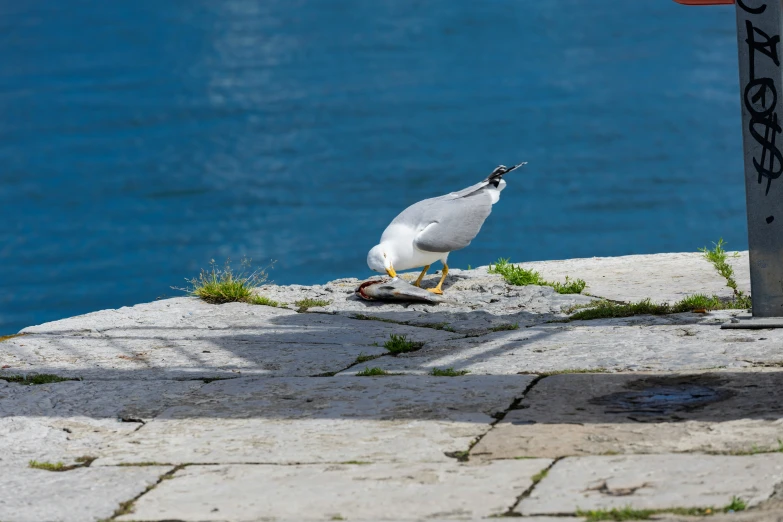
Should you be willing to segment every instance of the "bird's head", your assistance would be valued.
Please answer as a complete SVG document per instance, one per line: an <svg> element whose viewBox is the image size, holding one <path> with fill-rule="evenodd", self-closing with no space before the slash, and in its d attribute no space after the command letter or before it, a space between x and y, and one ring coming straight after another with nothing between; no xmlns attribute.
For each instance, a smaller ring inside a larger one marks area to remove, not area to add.
<svg viewBox="0 0 783 522"><path fill-rule="evenodd" d="M372 248L369 252L367 258L368 267L372 270L381 273L386 273L393 278L397 276L392 263L391 255L383 245L379 244Z"/></svg>

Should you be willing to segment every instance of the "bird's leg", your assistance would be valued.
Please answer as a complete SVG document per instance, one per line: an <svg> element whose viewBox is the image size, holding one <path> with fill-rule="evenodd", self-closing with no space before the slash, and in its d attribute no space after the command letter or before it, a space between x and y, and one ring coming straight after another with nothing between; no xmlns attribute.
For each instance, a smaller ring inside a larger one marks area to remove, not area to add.
<svg viewBox="0 0 783 522"><path fill-rule="evenodd" d="M421 283L424 276L430 267L430 265L425 265L422 271L414 284L414 286L419 287Z"/></svg>
<svg viewBox="0 0 783 522"><path fill-rule="evenodd" d="M436 294L441 294L443 293L442 289L442 285L448 273L448 267L444 262L442 272L442 276L439 282L435 288L429 289L428 290Z"/></svg>

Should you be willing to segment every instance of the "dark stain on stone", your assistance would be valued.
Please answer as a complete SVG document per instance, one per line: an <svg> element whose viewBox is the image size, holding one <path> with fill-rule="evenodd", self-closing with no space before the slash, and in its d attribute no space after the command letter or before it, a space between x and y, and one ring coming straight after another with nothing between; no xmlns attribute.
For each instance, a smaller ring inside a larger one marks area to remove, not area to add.
<svg viewBox="0 0 783 522"><path fill-rule="evenodd" d="M686 420L680 414L696 410L707 405L723 401L735 395L734 391L723 388L725 380L713 375L688 375L671 377L649 377L630 382L625 386L629 391L618 392L589 400L591 404L606 406L605 413L625 415L632 420L640 422L681 421Z"/></svg>

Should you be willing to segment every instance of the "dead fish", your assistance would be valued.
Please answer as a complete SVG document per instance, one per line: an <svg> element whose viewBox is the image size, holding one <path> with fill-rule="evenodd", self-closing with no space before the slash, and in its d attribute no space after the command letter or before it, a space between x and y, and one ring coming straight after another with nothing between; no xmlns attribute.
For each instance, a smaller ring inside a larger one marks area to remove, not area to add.
<svg viewBox="0 0 783 522"><path fill-rule="evenodd" d="M373 280L362 283L356 290L356 294L364 299L369 300L408 302L414 301L416 302L439 303L446 301L442 296L434 294L422 288L417 287L399 278L395 278L387 281L381 280Z"/></svg>

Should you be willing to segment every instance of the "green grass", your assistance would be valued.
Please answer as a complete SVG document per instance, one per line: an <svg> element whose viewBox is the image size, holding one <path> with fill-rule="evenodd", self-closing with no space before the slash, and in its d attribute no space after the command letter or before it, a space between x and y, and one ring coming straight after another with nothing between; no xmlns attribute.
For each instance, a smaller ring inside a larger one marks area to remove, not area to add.
<svg viewBox="0 0 783 522"><path fill-rule="evenodd" d="M655 515L668 513L685 516L707 516L722 512L726 513L746 510L746 503L741 498L734 496L729 504L722 508L715 509L710 507L692 508L675 508L655 510L647 509L635 509L629 506L622 508L616 508L609 510L595 510L587 511L577 510L576 515L578 516L585 517L587 522L610 521L647 520Z"/></svg>
<svg viewBox="0 0 783 522"><path fill-rule="evenodd" d="M20 375L16 375L6 376L0 375L0 380L5 380L9 382L31 385L37 385L62 382L67 381L80 381L82 378L66 378L51 374L29 374L24 376Z"/></svg>
<svg viewBox="0 0 783 522"><path fill-rule="evenodd" d="M533 485L537 484L542 480L548 475L548 469L544 469L530 478L532 479Z"/></svg>
<svg viewBox="0 0 783 522"><path fill-rule="evenodd" d="M406 335L390 334L390 339L384 343L384 347L391 353L395 355L397 354L415 351L421 348L425 344L422 342L418 342L409 340Z"/></svg>
<svg viewBox="0 0 783 522"><path fill-rule="evenodd" d="M747 505L745 501L735 495L731 500L730 504L723 508L724 512L734 511L734 512L738 511L742 511L746 509Z"/></svg>
<svg viewBox="0 0 783 522"><path fill-rule="evenodd" d="M382 356L383 355L367 355L363 353L360 353L357 357L354 364L358 364L366 362L373 360Z"/></svg>
<svg viewBox="0 0 783 522"><path fill-rule="evenodd" d="M348 460L350 461L346 461L340 462L340 464L347 465L368 465L373 463L369 461L352 460Z"/></svg>
<svg viewBox="0 0 783 522"><path fill-rule="evenodd" d="M218 304L233 302L248 302L252 299L251 290L267 282L267 275L265 271L260 269L250 271L250 260L246 258L241 261L242 267L238 273L232 269L230 259L227 260L223 268L217 267L215 261L211 260L209 270L202 270L198 276L186 281L190 284L189 288L181 289L209 303Z"/></svg>
<svg viewBox="0 0 783 522"><path fill-rule="evenodd" d="M306 312L309 308L314 307L327 306L330 302L330 301L318 299L306 298L295 302L295 304L298 308L297 312Z"/></svg>
<svg viewBox="0 0 783 522"><path fill-rule="evenodd" d="M728 255L724 247L725 243L721 237L717 243L713 243L714 248L710 249L704 247L699 249L707 260L712 263L720 275L726 279L726 285L733 290L734 300L739 305L735 308L752 308L751 297L738 289L734 274L733 268L727 263ZM734 252L733 257L737 257L738 253Z"/></svg>
<svg viewBox="0 0 783 522"><path fill-rule="evenodd" d="M504 331L516 330L520 328L518 323L513 323L515 324L505 324L497 325L493 327L489 328L489 330L493 332Z"/></svg>
<svg viewBox="0 0 783 522"><path fill-rule="evenodd" d="M581 279L571 280L567 276L565 283L554 282L546 281L537 271L526 269L520 266L511 264L508 259L500 258L494 266L490 264L488 272L502 275L509 284L520 286L534 285L543 286L549 286L555 289L555 291L561 294L578 294L582 292L586 286L586 282Z"/></svg>
<svg viewBox="0 0 783 522"><path fill-rule="evenodd" d="M261 305L275 307L280 307L281 305L280 303L269 298L264 296L256 295L252 295L245 300L250 304Z"/></svg>
<svg viewBox="0 0 783 522"><path fill-rule="evenodd" d="M438 369L440 368L433 368L429 374L433 376L453 377L466 375L471 372L468 370L455 370L452 368Z"/></svg>
<svg viewBox="0 0 783 522"><path fill-rule="evenodd" d="M51 463L49 462L44 462L33 460L28 461L28 468L39 469L49 471L64 471L66 467L62 462Z"/></svg>
<svg viewBox="0 0 783 522"><path fill-rule="evenodd" d="M569 316L569 320L584 320L625 317L640 315L663 315L688 312L699 310L709 311L714 310L737 309L746 309L749 303L744 299L725 300L715 296L709 297L702 294L697 294L687 297L672 305L665 303L657 304L652 302L649 298L635 303L615 303L607 301L599 301L588 308L581 309Z"/></svg>
<svg viewBox="0 0 783 522"><path fill-rule="evenodd" d="M361 371L356 374L356 376L370 377L379 376L388 376L392 374L378 367L369 368L369 367Z"/></svg>

